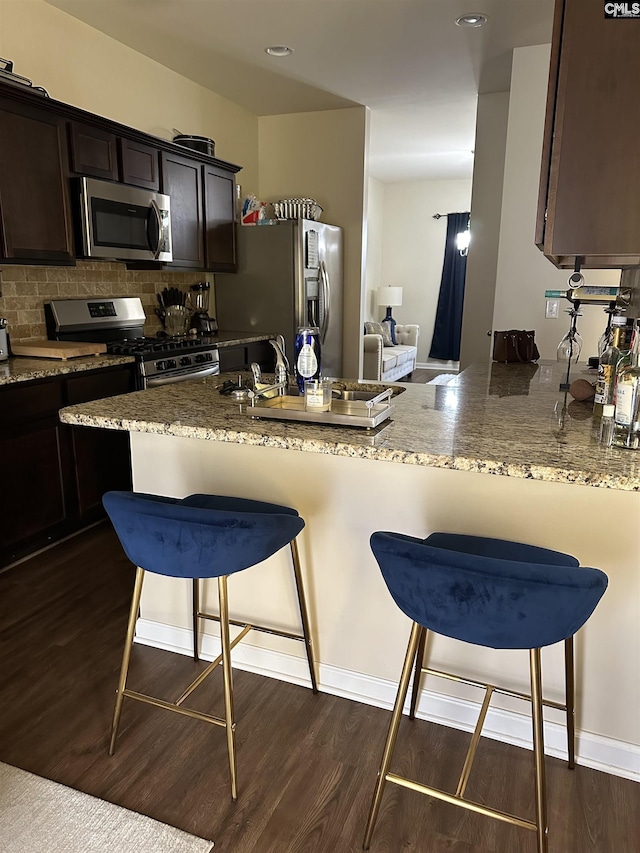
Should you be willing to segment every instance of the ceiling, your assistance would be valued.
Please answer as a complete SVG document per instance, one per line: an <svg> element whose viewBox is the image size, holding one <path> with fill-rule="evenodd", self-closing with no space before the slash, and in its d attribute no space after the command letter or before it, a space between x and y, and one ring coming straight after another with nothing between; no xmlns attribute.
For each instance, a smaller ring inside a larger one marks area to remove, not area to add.
<svg viewBox="0 0 640 853"><path fill-rule="evenodd" d="M46 0L53 5L160 63L232 100L259 116L364 105L370 108L370 174L385 182L416 180L471 178L477 94L508 90L512 48L550 42L554 0ZM454 25L460 15L480 12L489 18L483 28L464 28ZM264 53L265 46L285 44L295 49L289 57L273 58Z"/></svg>

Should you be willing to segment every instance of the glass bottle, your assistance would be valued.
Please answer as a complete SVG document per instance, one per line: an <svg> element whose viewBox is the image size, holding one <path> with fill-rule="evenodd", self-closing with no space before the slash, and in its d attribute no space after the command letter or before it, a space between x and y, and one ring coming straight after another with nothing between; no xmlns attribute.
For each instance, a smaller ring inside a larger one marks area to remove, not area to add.
<svg viewBox="0 0 640 853"><path fill-rule="evenodd" d="M545 299L552 299L564 298L572 302L588 302L598 304L610 304L614 303L619 307L629 306L632 296L630 288L621 288L617 286L610 287L604 286L584 286L572 287L566 290L545 290Z"/></svg>
<svg viewBox="0 0 640 853"><path fill-rule="evenodd" d="M635 339L635 337L638 333L638 320L634 320L631 329L629 327L630 319L628 319L624 339L620 346L621 351L616 370L617 374L631 362ZM614 405L615 403L615 392L614 394Z"/></svg>
<svg viewBox="0 0 640 853"><path fill-rule="evenodd" d="M603 407L602 417L599 423L599 443L608 448L612 444L615 420L614 422L614 414L615 410L613 405L609 404L605 404Z"/></svg>
<svg viewBox="0 0 640 853"><path fill-rule="evenodd" d="M298 328L295 340L294 349L294 372L300 393L304 395L304 384L306 380L316 380L320 378L321 372L321 354L320 333L318 328L314 326L307 326Z"/></svg>
<svg viewBox="0 0 640 853"><path fill-rule="evenodd" d="M630 449L636 449L640 447L640 335L635 333L631 362L622 368L617 375L615 415L613 442L614 446Z"/></svg>
<svg viewBox="0 0 640 853"><path fill-rule="evenodd" d="M598 373L595 392L593 415L598 418L602 416L603 406L613 404L617 365L621 354L621 348L626 332L626 316L618 315L612 318L612 335L611 342L602 354L599 360Z"/></svg>

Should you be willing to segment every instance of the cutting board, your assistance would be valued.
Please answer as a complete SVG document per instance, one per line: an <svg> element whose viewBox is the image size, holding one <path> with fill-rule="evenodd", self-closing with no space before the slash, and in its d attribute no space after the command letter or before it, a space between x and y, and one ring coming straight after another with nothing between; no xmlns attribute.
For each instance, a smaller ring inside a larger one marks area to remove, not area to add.
<svg viewBox="0 0 640 853"><path fill-rule="evenodd" d="M65 360L71 358L82 356L98 355L106 352L107 348L105 343L75 342L42 340L25 343L11 343L11 350L14 355L36 357L59 359Z"/></svg>

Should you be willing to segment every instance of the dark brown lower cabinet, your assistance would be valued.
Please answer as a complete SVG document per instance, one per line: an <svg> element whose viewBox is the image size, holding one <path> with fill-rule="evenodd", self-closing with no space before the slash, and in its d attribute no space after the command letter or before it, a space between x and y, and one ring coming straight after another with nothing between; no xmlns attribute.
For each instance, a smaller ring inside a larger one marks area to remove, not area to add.
<svg viewBox="0 0 640 853"><path fill-rule="evenodd" d="M264 372L273 372L275 368L275 356L274 351L268 341L258 341L245 345L219 346L220 372L224 373L249 369L252 362L257 362Z"/></svg>
<svg viewBox="0 0 640 853"><path fill-rule="evenodd" d="M58 411L64 406L133 390L133 373L131 364L86 373L55 377L0 387L0 458L2 462L2 476L0 480L0 568L74 532L104 516L101 499L106 490L131 488L129 434L86 427L70 427L59 422Z"/></svg>

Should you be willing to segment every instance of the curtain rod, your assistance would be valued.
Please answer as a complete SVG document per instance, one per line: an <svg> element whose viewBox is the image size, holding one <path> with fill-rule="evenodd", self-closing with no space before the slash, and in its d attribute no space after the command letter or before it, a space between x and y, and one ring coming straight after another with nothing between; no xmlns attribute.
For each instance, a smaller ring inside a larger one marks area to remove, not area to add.
<svg viewBox="0 0 640 853"><path fill-rule="evenodd" d="M436 213L431 217L437 220L441 218L444 218L451 214L444 214Z"/></svg>

